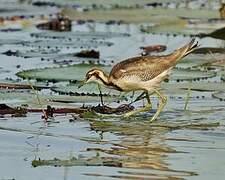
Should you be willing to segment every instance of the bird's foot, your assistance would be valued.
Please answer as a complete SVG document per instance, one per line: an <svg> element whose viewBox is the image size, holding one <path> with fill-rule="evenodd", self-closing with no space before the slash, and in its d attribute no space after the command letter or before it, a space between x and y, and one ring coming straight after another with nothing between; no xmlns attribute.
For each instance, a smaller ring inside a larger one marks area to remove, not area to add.
<svg viewBox="0 0 225 180"><path fill-rule="evenodd" d="M152 107L152 105L150 104L146 104L146 106L142 108L128 112L123 115L124 118L127 118L141 112L145 112L150 110Z"/></svg>
<svg viewBox="0 0 225 180"><path fill-rule="evenodd" d="M160 96L161 100L158 108L155 114L150 120L150 122L152 122L156 120L157 120L157 119L159 115L163 109L167 102L167 97L163 96Z"/></svg>

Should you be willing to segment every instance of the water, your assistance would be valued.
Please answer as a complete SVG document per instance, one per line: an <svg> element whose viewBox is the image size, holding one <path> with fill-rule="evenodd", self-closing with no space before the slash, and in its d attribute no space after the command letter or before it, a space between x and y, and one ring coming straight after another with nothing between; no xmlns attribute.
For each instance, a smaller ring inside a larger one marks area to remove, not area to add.
<svg viewBox="0 0 225 180"><path fill-rule="evenodd" d="M185 101L187 90L177 91L166 90L169 99L165 109L161 114L159 120L152 123L148 121L154 113L157 105L157 98L152 97L153 105L153 110L127 119L119 117L83 118L74 119L71 114L54 114L54 118L50 119L46 123L41 117L41 113L28 113L26 117L12 117L8 115L1 116L0 121L0 179L16 179L20 180L31 179L37 180L46 179L62 179L66 180L79 179L89 180L94 179L104 180L113 179L158 179L162 180L179 179L223 179L225 175L224 169L225 165L224 155L225 151L224 102L212 97L212 92L192 92L188 105L188 109L184 112ZM163 54L168 53L190 40L190 37L143 34L139 32L139 25L135 24L121 25L106 25L102 23L94 23L94 31L130 33L130 37L116 37L105 40L115 43L110 47L98 47L102 60L115 63L123 59L140 54L139 46L159 44L165 44L168 48ZM13 57L0 54L2 70L8 71L1 71L1 81L6 82L5 78L17 79L16 72L27 69L59 66L50 61L44 61L39 57L25 59L21 57ZM42 31L31 25L20 32L0 33L0 39L7 39L10 35L10 39L33 41L38 39L30 37L30 33ZM9 50L31 50L32 48L13 43L0 46L0 53ZM223 41L210 38L199 39L201 46L208 46L217 47L224 45ZM93 30L90 24L80 25L74 24L73 31L79 30L86 31ZM17 99L2 99L0 103L6 103L12 106L18 105ZM70 53L81 49L72 49L62 48L60 53ZM208 80L223 83L220 79L220 74L214 78ZM62 104L76 107L80 106L80 103ZM143 105L142 101L135 104L135 109ZM48 91L44 91L39 94L52 94ZM88 103L95 106L98 102ZM200 57L193 55L196 59ZM18 69L16 65L22 66ZM26 99L22 103L27 103Z"/></svg>

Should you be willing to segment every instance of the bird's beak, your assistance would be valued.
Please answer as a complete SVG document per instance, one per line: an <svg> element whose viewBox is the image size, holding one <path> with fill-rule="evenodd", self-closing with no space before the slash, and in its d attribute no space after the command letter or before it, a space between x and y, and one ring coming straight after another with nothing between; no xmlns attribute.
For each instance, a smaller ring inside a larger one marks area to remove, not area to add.
<svg viewBox="0 0 225 180"><path fill-rule="evenodd" d="M86 84L87 80L86 79L82 81L81 81L79 85L78 84L78 88L80 88Z"/></svg>

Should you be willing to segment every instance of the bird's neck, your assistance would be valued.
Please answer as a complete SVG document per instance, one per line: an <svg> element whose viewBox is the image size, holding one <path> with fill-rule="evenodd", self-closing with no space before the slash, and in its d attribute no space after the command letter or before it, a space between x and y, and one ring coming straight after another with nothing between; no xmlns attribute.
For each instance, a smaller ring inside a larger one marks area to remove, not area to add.
<svg viewBox="0 0 225 180"><path fill-rule="evenodd" d="M98 78L101 83L102 84L108 87L109 88L111 88L119 91L123 91L124 90L109 80L109 76L104 73L102 76L98 76Z"/></svg>
<svg viewBox="0 0 225 180"><path fill-rule="evenodd" d="M97 79L99 79L103 85L104 84L105 86L109 86L110 85L109 80L109 78L107 74L103 73L100 75L98 75Z"/></svg>
<svg viewBox="0 0 225 180"><path fill-rule="evenodd" d="M105 73L105 75L100 77L99 75L99 79L104 85L109 86L109 78Z"/></svg>

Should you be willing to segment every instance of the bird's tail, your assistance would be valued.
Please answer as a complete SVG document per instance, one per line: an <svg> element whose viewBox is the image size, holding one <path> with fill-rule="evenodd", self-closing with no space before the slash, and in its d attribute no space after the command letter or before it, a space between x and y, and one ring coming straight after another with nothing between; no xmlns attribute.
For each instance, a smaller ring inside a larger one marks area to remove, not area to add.
<svg viewBox="0 0 225 180"><path fill-rule="evenodd" d="M198 41L197 43L195 40L196 39L192 39L189 43L182 47L174 51L171 55L172 56L175 58L172 58L173 62L176 63L184 57L186 56L199 47Z"/></svg>

